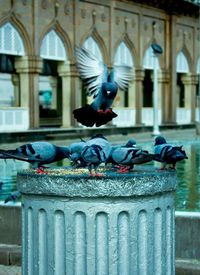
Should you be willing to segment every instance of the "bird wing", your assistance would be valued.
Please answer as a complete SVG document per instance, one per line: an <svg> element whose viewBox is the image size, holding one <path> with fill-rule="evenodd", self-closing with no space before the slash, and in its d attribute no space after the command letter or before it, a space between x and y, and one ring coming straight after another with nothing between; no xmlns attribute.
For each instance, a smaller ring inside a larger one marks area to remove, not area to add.
<svg viewBox="0 0 200 275"><path fill-rule="evenodd" d="M75 48L76 62L77 68L79 72L81 79L83 80L87 90L87 95L92 96L90 95L97 96L98 93L101 87L102 83L107 81L108 74L108 70L105 64L95 56L89 51L84 48L81 48L76 46Z"/></svg>
<svg viewBox="0 0 200 275"><path fill-rule="evenodd" d="M122 90L126 91L128 88L129 83L133 78L133 76L131 72L132 70L132 68L128 66L122 65L120 66L115 66L112 70L110 74L110 81L112 82L116 82L118 87Z"/></svg>

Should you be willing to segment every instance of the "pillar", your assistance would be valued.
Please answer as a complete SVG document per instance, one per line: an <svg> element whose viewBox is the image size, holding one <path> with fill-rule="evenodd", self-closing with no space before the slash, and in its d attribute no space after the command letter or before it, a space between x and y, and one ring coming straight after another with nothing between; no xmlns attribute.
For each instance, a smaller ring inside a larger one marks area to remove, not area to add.
<svg viewBox="0 0 200 275"><path fill-rule="evenodd" d="M71 107L71 78L70 67L69 62L64 62L66 63L59 64L58 69L58 73L60 77L61 75L62 81L62 127L66 127L67 128L71 126L71 112L72 114Z"/></svg>
<svg viewBox="0 0 200 275"><path fill-rule="evenodd" d="M198 82L198 80L197 75L192 74L183 75L181 79L184 85L185 98L184 107L188 110L190 110L191 116L191 122L195 122L196 106L196 86Z"/></svg>
<svg viewBox="0 0 200 275"><path fill-rule="evenodd" d="M135 118L136 124L141 124L142 122L142 116L143 98L143 86L144 74L144 70L140 68L139 68L135 70L135 73L133 83L131 83L131 88L129 94L129 98L128 103L129 101L129 107L134 107L136 111L136 120Z"/></svg>
<svg viewBox="0 0 200 275"><path fill-rule="evenodd" d="M42 59L37 56L24 56L19 58L18 58L15 63L15 67L20 79L20 105L21 107L25 107L29 109L30 125L31 128L38 128L39 126L39 75L42 70Z"/></svg>
<svg viewBox="0 0 200 275"><path fill-rule="evenodd" d="M166 71L159 71L158 74L158 105L159 109L161 112L161 122L164 123L168 123L170 119L170 112L173 111L169 109L169 106L171 106L170 101L170 95L169 88L170 90L169 84L170 76L168 72Z"/></svg>

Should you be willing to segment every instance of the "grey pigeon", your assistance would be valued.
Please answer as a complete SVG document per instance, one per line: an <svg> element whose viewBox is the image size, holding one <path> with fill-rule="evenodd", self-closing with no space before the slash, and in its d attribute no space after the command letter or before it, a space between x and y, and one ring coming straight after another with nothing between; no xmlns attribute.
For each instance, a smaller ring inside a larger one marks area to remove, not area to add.
<svg viewBox="0 0 200 275"><path fill-rule="evenodd" d="M82 151L85 146L86 146L86 142L82 140L83 141L73 143L69 145L69 149L70 155L69 153L69 158L72 162L72 166L76 168L84 167L88 165L83 161L83 160L81 156Z"/></svg>
<svg viewBox="0 0 200 275"><path fill-rule="evenodd" d="M135 147L137 146L129 147L121 146L123 147L118 148L114 150L111 157L112 159L112 163L119 165L119 168L121 165L121 168L117 171L122 173L131 170L134 166L136 164L143 164L149 162L153 160L154 155L149 153L149 152L140 148Z"/></svg>
<svg viewBox="0 0 200 275"><path fill-rule="evenodd" d="M188 158L185 152L182 148L184 146L179 146L172 144L167 143L165 138L162 136L158 136L155 138L154 151L154 155L155 153L154 160L155 160L162 163L162 167L160 168L161 170L166 168L167 165L172 165L172 167L170 168L174 169L176 168L176 164L177 162Z"/></svg>
<svg viewBox="0 0 200 275"><path fill-rule="evenodd" d="M84 48L76 47L75 50L77 64L77 68L79 72L81 79L83 80L86 87L88 96L93 96L93 101L91 105L87 104L84 106L74 110L73 113L76 120L82 124L88 127L92 127L94 124L98 127L105 124L118 115L112 111L111 106L116 96L118 88L126 91L128 88L128 83L132 78L131 71L131 67L125 66L116 66L109 72L107 66L100 60L89 51Z"/></svg>
<svg viewBox="0 0 200 275"><path fill-rule="evenodd" d="M33 169L38 169L38 172L45 172L40 168L43 168L43 165L52 163L69 157L69 149L70 148L66 147L57 146L48 142L42 141L37 141L39 142L34 142L26 144L23 145L13 150L0 150L0 158L5 159L14 159L29 162L32 166Z"/></svg>
<svg viewBox="0 0 200 275"><path fill-rule="evenodd" d="M21 193L19 191L15 191L13 192L5 199L4 203L8 203L10 201L15 201L21 197Z"/></svg>
<svg viewBox="0 0 200 275"><path fill-rule="evenodd" d="M99 166L101 163L105 163L110 153L111 147L109 143L105 137L101 135L96 135L86 142L86 146L83 149L81 156L84 162L86 163L90 173L90 175L95 176L100 176L103 174L98 173L97 170ZM93 172L94 169L94 174Z"/></svg>
<svg viewBox="0 0 200 275"><path fill-rule="evenodd" d="M106 162L106 166L108 163L116 164L114 160L112 159L112 155L115 149L122 148L120 147L134 148L136 147L136 143L135 139L129 139L127 143L124 145L112 145L111 148L109 156Z"/></svg>

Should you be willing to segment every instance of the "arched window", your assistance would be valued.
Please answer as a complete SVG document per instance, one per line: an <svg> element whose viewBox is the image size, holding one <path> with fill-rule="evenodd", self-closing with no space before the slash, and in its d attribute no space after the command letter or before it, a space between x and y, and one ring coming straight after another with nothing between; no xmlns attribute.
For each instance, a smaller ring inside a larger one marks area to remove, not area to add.
<svg viewBox="0 0 200 275"><path fill-rule="evenodd" d="M66 53L64 45L62 41L55 31L53 30L51 30L51 31L47 33L43 39L40 50L40 56L45 59L55 60L59 60L62 61L66 60Z"/></svg>
<svg viewBox="0 0 200 275"><path fill-rule="evenodd" d="M85 48L93 53L99 60L103 61L103 57L100 49L98 45L94 39L91 36L89 37L84 41L83 46Z"/></svg>
<svg viewBox="0 0 200 275"><path fill-rule="evenodd" d="M189 67L188 62L183 52L182 51L177 55L176 62L176 72L179 73L189 73Z"/></svg>
<svg viewBox="0 0 200 275"><path fill-rule="evenodd" d="M153 50L151 46L146 50L143 60L143 68L146 69L153 70L154 68L154 62L156 62L155 65L158 70L160 67L158 57L154 56Z"/></svg>
<svg viewBox="0 0 200 275"><path fill-rule="evenodd" d="M115 54L114 59L114 63L115 67L117 65L126 65L131 67L135 66L134 65L133 59L131 53L129 49L124 42L121 42L118 47Z"/></svg>
<svg viewBox="0 0 200 275"><path fill-rule="evenodd" d="M0 53L6 54L17 55L24 55L24 47L22 39L18 32L10 23L5 23L0 29Z"/></svg>

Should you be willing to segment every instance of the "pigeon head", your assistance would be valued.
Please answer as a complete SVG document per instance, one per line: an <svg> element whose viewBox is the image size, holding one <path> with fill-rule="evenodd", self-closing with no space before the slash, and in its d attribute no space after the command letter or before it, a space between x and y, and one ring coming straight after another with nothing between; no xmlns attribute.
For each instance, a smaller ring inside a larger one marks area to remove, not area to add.
<svg viewBox="0 0 200 275"><path fill-rule="evenodd" d="M157 136L155 139L155 144L153 145L159 145L167 143L164 137L160 136Z"/></svg>
<svg viewBox="0 0 200 275"><path fill-rule="evenodd" d="M134 139L130 139L130 141L129 139L125 146L126 147L132 147L136 146L136 141Z"/></svg>
<svg viewBox="0 0 200 275"><path fill-rule="evenodd" d="M111 82L104 82L102 85L102 94L108 98L114 98L116 96L117 92L118 89L116 84Z"/></svg>

